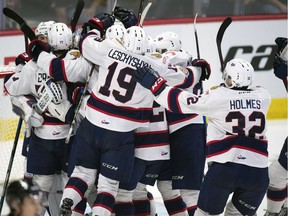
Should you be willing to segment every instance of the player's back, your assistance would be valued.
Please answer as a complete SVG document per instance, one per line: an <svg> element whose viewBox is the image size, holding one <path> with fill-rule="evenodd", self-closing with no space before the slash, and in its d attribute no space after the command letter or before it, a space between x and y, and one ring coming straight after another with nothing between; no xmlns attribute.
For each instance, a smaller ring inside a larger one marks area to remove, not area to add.
<svg viewBox="0 0 288 216"><path fill-rule="evenodd" d="M116 40L106 40L99 42L92 40L92 41L88 39L83 44L82 54L86 58L94 63L99 65L99 73L97 82L93 89L92 95L88 101L87 119L97 126L106 128L110 130L123 131L131 131L138 127L148 126L153 104L153 96L150 91L144 88L133 79L133 74L136 67L152 67L158 71L162 64L155 63L150 59L141 55L134 54L128 51Z"/></svg>
<svg viewBox="0 0 288 216"><path fill-rule="evenodd" d="M266 116L271 100L269 93L263 87L255 87L249 90L234 90L221 86L209 92L205 104L211 107L207 114L209 118L207 143L208 147L208 158L213 161L224 162L230 161L258 167L266 167L268 163L268 158L266 134Z"/></svg>

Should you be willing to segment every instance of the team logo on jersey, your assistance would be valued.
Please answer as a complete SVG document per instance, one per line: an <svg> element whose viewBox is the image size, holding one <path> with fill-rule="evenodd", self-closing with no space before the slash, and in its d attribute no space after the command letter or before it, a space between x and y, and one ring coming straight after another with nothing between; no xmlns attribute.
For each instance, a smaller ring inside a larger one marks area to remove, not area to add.
<svg viewBox="0 0 288 216"><path fill-rule="evenodd" d="M240 154L237 158L237 159L242 160L248 159L247 158L241 155Z"/></svg>
<svg viewBox="0 0 288 216"><path fill-rule="evenodd" d="M61 132L54 131L52 134L54 136L59 135Z"/></svg>
<svg viewBox="0 0 288 216"><path fill-rule="evenodd" d="M69 53L71 54L70 55L74 56L75 58L79 58L81 54L80 53L79 51L73 51Z"/></svg>
<svg viewBox="0 0 288 216"><path fill-rule="evenodd" d="M111 124L105 120L103 120L102 119L101 124L105 124L106 125Z"/></svg>
<svg viewBox="0 0 288 216"><path fill-rule="evenodd" d="M162 151L161 153L161 157L162 156L168 155L168 152L166 152Z"/></svg>
<svg viewBox="0 0 288 216"><path fill-rule="evenodd" d="M15 81L19 80L19 77L13 77L12 80Z"/></svg>

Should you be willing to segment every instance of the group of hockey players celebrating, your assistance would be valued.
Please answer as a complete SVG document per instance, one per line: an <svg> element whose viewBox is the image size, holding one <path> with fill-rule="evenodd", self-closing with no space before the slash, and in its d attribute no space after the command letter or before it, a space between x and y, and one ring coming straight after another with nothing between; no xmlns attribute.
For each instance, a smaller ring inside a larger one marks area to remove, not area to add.
<svg viewBox="0 0 288 216"><path fill-rule="evenodd" d="M223 83L203 93L202 82L209 79L211 72L209 63L203 59L193 59L190 53L183 51L181 41L176 33L168 31L157 35L154 39L146 34L144 28L138 26L138 20L134 13L117 5L112 14L101 14L92 18L73 33L66 24L49 21L40 23L34 32L38 39L30 41L27 52L20 54L16 59L15 73L5 77L5 89L9 93L15 112L25 120L25 136L22 155L27 156L25 178L29 184L36 184L40 188L42 195L48 199L56 175L61 176L63 187L63 192L60 203L55 204L44 202L40 215L48 211L53 215L83 215L87 206L91 207L93 216L123 215L157 215L152 195L145 187L156 183L169 215L219 215L225 211L225 215L255 215L269 185L267 140L265 135L266 131L266 116L270 101L270 95L264 88L253 85L253 67L247 60L235 58L228 62L223 73ZM279 42L278 60L275 64L279 69L280 78L286 81L287 73L282 66L288 59L280 55L285 52L287 58L287 39ZM92 190L96 190L96 198L87 204ZM13 211L17 211L11 203L8 187L7 201ZM210 165L204 178L205 161ZM272 196L277 187L270 186ZM288 159L282 156L281 163ZM207 128L205 116L209 118ZM275 167L273 176L278 172ZM231 193L232 199L227 201ZM282 203L276 213L281 210Z"/></svg>

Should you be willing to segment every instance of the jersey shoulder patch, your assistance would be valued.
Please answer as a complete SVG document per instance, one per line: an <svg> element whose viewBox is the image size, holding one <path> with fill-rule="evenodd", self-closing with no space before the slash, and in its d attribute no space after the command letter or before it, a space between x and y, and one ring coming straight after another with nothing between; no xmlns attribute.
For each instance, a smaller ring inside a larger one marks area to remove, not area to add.
<svg viewBox="0 0 288 216"><path fill-rule="evenodd" d="M214 90L220 87L221 86L214 86L210 88L210 90Z"/></svg>
<svg viewBox="0 0 288 216"><path fill-rule="evenodd" d="M152 56L156 58L162 58L162 54L155 52L156 53L151 53L151 57Z"/></svg>
<svg viewBox="0 0 288 216"><path fill-rule="evenodd" d="M75 57L75 58L79 58L81 55L79 51L78 50L74 50L69 53L69 54Z"/></svg>

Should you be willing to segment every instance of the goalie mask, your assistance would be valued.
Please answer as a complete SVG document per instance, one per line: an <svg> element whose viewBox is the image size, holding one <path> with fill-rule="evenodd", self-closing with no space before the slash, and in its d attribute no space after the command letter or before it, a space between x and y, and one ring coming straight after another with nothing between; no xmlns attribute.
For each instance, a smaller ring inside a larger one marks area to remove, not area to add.
<svg viewBox="0 0 288 216"><path fill-rule="evenodd" d="M125 33L124 35L123 42L124 47L129 51L133 53L138 54L144 55L147 49L148 45L148 40L147 36L145 32L141 27L137 26L133 26L129 28L128 28Z"/></svg>
<svg viewBox="0 0 288 216"><path fill-rule="evenodd" d="M180 51L182 47L182 43L179 37L176 33L169 31L168 31L157 35L154 39L155 47L157 52L162 53L166 52L167 51Z"/></svg>
<svg viewBox="0 0 288 216"><path fill-rule="evenodd" d="M254 69L252 66L248 61L241 59L232 59L227 63L223 73L223 79L226 87L231 88L240 88L252 86Z"/></svg>
<svg viewBox="0 0 288 216"><path fill-rule="evenodd" d="M65 50L69 50L71 48L72 44L72 32L65 23L56 23L49 29L48 34L48 43L51 47L53 51Z"/></svg>

